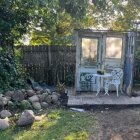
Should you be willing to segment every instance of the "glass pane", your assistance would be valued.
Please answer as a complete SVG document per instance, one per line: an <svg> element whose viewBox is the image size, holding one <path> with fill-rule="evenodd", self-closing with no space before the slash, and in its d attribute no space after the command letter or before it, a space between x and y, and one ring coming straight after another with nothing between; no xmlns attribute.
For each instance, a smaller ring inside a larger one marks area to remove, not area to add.
<svg viewBox="0 0 140 140"><path fill-rule="evenodd" d="M122 50L122 38L108 37L106 40L106 58L121 58Z"/></svg>
<svg viewBox="0 0 140 140"><path fill-rule="evenodd" d="M97 61L97 55L98 43L98 39L92 39L86 38L82 38L82 47L81 60L81 64L85 66L95 66Z"/></svg>

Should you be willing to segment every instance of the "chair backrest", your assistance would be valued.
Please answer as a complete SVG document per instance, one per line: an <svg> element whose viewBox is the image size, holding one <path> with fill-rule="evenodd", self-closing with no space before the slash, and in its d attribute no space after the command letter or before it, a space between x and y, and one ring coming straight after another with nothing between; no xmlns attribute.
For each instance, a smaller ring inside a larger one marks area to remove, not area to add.
<svg viewBox="0 0 140 140"><path fill-rule="evenodd" d="M123 76L123 70L120 68L116 68L111 72L112 78L112 80L115 81L120 81Z"/></svg>

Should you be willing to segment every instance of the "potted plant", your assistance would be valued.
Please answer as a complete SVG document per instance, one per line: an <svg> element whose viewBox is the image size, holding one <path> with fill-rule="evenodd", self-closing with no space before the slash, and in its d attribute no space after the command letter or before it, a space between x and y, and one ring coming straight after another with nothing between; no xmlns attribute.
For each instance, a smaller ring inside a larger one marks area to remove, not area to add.
<svg viewBox="0 0 140 140"><path fill-rule="evenodd" d="M57 87L57 92L58 92L60 96L59 99L61 104L63 105L67 105L68 100L68 96L66 92L65 91L65 84L63 83L58 82Z"/></svg>
<svg viewBox="0 0 140 140"><path fill-rule="evenodd" d="M97 74L104 75L105 74L105 70L97 70Z"/></svg>

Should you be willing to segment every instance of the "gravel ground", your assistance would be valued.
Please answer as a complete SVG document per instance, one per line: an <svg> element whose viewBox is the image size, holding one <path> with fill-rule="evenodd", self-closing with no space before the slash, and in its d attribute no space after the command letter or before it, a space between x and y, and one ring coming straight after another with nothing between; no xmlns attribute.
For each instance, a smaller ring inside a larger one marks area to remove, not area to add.
<svg viewBox="0 0 140 140"><path fill-rule="evenodd" d="M140 140L140 107L131 107L127 108L108 108L96 110L94 112L99 123L99 126L100 130L98 140Z"/></svg>

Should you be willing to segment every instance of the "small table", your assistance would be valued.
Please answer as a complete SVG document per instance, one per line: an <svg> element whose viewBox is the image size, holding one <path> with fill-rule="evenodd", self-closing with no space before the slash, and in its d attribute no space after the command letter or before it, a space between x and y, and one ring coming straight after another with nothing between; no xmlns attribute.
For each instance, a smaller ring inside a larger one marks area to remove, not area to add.
<svg viewBox="0 0 140 140"><path fill-rule="evenodd" d="M107 81L109 77L113 77L112 76L110 73L106 73L104 74L100 75L102 74L93 74L93 76L97 77L97 92L96 96L100 93L101 87L101 80L102 78L106 78ZM109 91L105 92L105 95L109 95L108 92Z"/></svg>

